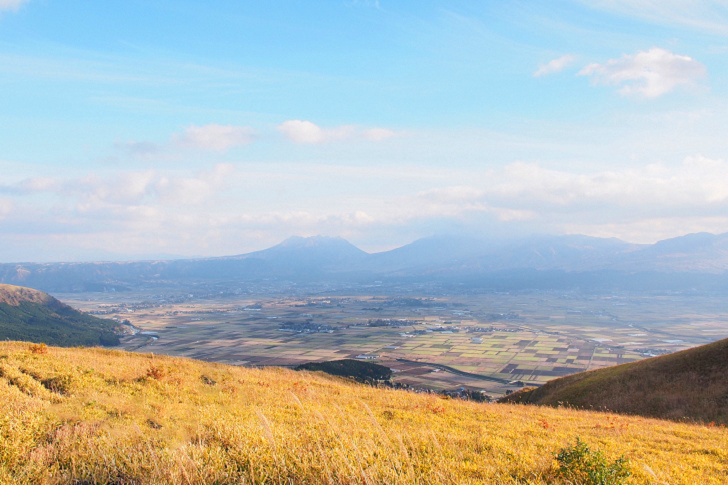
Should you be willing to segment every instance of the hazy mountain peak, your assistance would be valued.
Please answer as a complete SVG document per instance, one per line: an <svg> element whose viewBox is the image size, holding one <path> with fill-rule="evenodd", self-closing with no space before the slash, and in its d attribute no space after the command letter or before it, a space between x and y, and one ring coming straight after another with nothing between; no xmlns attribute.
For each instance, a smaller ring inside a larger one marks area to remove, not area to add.
<svg viewBox="0 0 728 485"><path fill-rule="evenodd" d="M712 244L721 239L721 235L717 235L706 232L699 232L659 241L653 246L657 250L692 251L703 248Z"/></svg>
<svg viewBox="0 0 728 485"><path fill-rule="evenodd" d="M264 251L297 250L322 250L333 251L341 253L360 254L368 254L363 251L352 244L348 241L340 237L333 237L317 235L318 236L306 237L294 236L290 237L279 244Z"/></svg>
<svg viewBox="0 0 728 485"><path fill-rule="evenodd" d="M291 236L276 246L277 247L299 248L306 247L329 246L335 246L335 245L356 247L341 237L334 237L318 235L316 236L307 237L295 236Z"/></svg>

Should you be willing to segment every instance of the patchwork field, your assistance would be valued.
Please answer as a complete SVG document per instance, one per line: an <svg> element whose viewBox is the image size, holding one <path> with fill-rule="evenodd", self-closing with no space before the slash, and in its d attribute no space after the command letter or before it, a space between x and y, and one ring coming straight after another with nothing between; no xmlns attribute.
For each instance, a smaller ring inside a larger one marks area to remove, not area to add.
<svg viewBox="0 0 728 485"><path fill-rule="evenodd" d="M395 369L395 381L422 388L450 389L462 386L500 395L523 384L541 384L553 378L684 349L728 337L728 310L719 298L684 296L586 295L571 293L490 294L448 298L404 298L380 296L331 296L311 298L223 298L135 293L117 294L60 295L62 299L83 310L130 322L142 331L122 340L122 348L241 365L269 366L294 366L305 362L350 358L368 358Z"/></svg>

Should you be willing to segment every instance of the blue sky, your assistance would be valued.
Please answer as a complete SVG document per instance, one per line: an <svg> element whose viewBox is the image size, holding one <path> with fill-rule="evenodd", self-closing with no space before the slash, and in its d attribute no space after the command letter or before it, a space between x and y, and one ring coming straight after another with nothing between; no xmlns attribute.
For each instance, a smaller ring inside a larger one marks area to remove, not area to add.
<svg viewBox="0 0 728 485"><path fill-rule="evenodd" d="M225 255L265 248L291 235L341 235L368 251L388 249L435 233L465 233L500 237L538 233L580 233L644 243L696 231L728 232L728 0L602 0L483 2L389 1L253 2L0 0L0 254L0 260L79 260L158 255Z"/></svg>

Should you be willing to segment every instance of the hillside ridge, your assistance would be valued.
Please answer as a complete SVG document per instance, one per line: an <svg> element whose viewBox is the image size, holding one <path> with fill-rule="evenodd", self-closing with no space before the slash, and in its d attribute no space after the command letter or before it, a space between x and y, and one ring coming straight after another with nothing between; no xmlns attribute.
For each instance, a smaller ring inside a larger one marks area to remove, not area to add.
<svg viewBox="0 0 728 485"><path fill-rule="evenodd" d="M18 340L64 346L96 346L100 345L111 346L119 344L118 332L122 326L111 320L103 319L77 311L48 294L31 288L0 284L0 340Z"/></svg>
<svg viewBox="0 0 728 485"><path fill-rule="evenodd" d="M728 380L725 373L728 368L728 338L713 343L670 354L611 367L574 374L550 381L538 388L521 390L501 399L502 402L554 406L569 406L586 409L602 409L621 413L677 420L690 420L728 424Z"/></svg>
<svg viewBox="0 0 728 485"><path fill-rule="evenodd" d="M45 305L58 301L46 293L30 288L12 285L0 284L0 303L4 303L11 306L19 306L22 302L42 304Z"/></svg>

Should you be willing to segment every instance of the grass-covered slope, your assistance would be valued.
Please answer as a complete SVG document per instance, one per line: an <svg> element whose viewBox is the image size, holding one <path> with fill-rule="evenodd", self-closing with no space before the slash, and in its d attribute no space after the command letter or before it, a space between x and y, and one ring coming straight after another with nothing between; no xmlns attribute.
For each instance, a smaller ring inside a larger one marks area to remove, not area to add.
<svg viewBox="0 0 728 485"><path fill-rule="evenodd" d="M182 359L95 349L48 348L46 352L27 343L0 343L0 483L81 484L101 483L188 484L456 484L495 483L512 484L574 483L557 476L554 453L580 439L612 462L624 454L633 473L626 483L723 484L728 480L728 431L719 428L592 412L542 407L483 404L365 386L324 374L275 368L247 369Z"/></svg>
<svg viewBox="0 0 728 485"><path fill-rule="evenodd" d="M503 402L537 404L553 406L565 405L587 409L601 409L622 413L669 419L702 421L728 424L728 338L714 343L671 354L607 368L576 374L553 380L539 388L520 391L504 398Z"/></svg>
<svg viewBox="0 0 728 485"><path fill-rule="evenodd" d="M25 341L63 346L81 346L118 345L119 339L114 333L117 324L110 320L101 319L78 311L64 304L45 293L29 288L0 284L0 340L10 340Z"/></svg>

